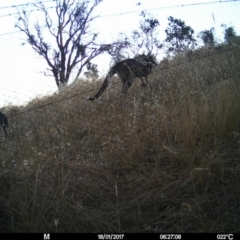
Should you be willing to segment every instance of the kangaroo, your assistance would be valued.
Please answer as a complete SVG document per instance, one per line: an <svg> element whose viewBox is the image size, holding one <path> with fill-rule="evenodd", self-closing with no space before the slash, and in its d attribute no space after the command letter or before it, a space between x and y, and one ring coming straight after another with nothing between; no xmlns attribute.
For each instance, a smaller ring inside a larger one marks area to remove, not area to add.
<svg viewBox="0 0 240 240"><path fill-rule="evenodd" d="M6 115L4 115L1 111L0 114L0 130L2 127L5 135L5 138L9 137L8 136L8 117L7 119Z"/></svg>
<svg viewBox="0 0 240 240"><path fill-rule="evenodd" d="M123 86L122 89L121 94L126 94L128 88L132 85L134 78L138 77L140 78L142 82L142 86L146 87L148 84L148 76L151 72L153 67L157 65L151 56L147 59L143 59L148 63L145 65L143 64L134 59L128 59L121 61L111 68L104 81L101 88L100 89L94 97L90 97L89 100L94 100L99 98L103 93L107 87L112 77L117 73L120 78L121 78ZM144 82L143 77L145 78L146 82L147 83Z"/></svg>

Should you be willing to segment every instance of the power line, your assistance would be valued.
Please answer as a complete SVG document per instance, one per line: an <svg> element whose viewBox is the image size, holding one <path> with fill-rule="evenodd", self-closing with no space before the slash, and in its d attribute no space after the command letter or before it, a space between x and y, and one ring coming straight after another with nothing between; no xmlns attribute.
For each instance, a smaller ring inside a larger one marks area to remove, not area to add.
<svg viewBox="0 0 240 240"><path fill-rule="evenodd" d="M7 17L19 14L18 12L14 12L16 13L11 13L3 15L0 15L0 18L5 17ZM24 11L25 13L30 12L36 12L41 10L39 9L34 9L32 10ZM46 9L52 9L56 7L54 6L45 8Z"/></svg>
<svg viewBox="0 0 240 240"><path fill-rule="evenodd" d="M36 4L41 4L49 2L55 2L55 0L50 0L46 1L41 1L32 3L30 2L31 3L21 4L8 6L2 7L0 7L0 10L5 9L19 7L28 6Z"/></svg>
<svg viewBox="0 0 240 240"><path fill-rule="evenodd" d="M184 4L175 5L163 7L146 9L146 11L152 11L168 9L172 8L185 7L202 5L213 4L217 4L231 2L239 2L240 0L221 0L217 1L214 1L202 3ZM136 10L134 11L125 12L119 13L111 14L100 16L98 17L100 18L116 16L121 15L126 15L135 13L139 13L143 10ZM39 2L35 3L31 3L19 5L15 5L8 7L2 7L4 8L8 8L12 7L21 6L32 4L42 3L49 2L53 2L56 0L50 0L52 1ZM6 17L18 14L19 13L9 13L11 14L0 15L0 18L5 17ZM32 10L32 12L37 11L39 11L39 9L35 9L37 10ZM91 1L87 1L87 3L93 2ZM54 8L55 6L51 7L48 8ZM24 11L27 12L31 12L29 11ZM0 10L2 9L1 7ZM48 9L47 7L46 9Z"/></svg>
<svg viewBox="0 0 240 240"><path fill-rule="evenodd" d="M161 10L173 8L184 7L194 6L201 5L214 4L218 3L216 4L231 2L239 2L240 0L220 0L218 1L214 1L202 3L185 4L175 5L163 7L156 8L146 9L146 11L150 11ZM142 11L137 10L136 11L132 11L120 13L112 14L107 15L99 16L100 18L113 16L124 15L136 13L140 13Z"/></svg>
<svg viewBox="0 0 240 240"><path fill-rule="evenodd" d="M146 9L146 11L150 11L161 10L165 9L174 8L190 6L204 5L211 4L217 4L231 2L240 2L240 0L220 0L218 1L214 1L202 3L184 4L180 5L176 5L163 7L148 9ZM141 11L139 10L137 11L133 11L120 13L105 15L99 16L99 18L109 17L113 16L124 15L136 13L140 13ZM17 33L22 32L20 31L16 31L12 32L9 32L1 34L0 35L1 36ZM0 15L0 18L3 17L11 16L19 13L11 13L13 14ZM52 0L50 1L44 1L47 2L52 2L56 0ZM35 11L39 11L39 9L35 10L31 10L34 12ZM53 7L49 7L49 9L55 8ZM43 2L37 2L40 3L45 3ZM90 2L92 1L87 1ZM16 4L15 6L17 6Z"/></svg>
<svg viewBox="0 0 240 240"><path fill-rule="evenodd" d="M0 18L5 17L14 16L12 15L17 15L18 13L19 12L15 12L13 13L6 14L4 15L0 15ZM39 9L31 9L33 10L24 11L25 13L30 12L36 12L41 10ZM43 3L48 2L53 2L56 0L50 0L52 1L48 1L42 2L32 3L32 5L35 4ZM52 9L56 7L57 6L54 6L50 7L45 7L45 9ZM20 6L29 5L27 4L24 4L20 5L13 5L12 7ZM93 1L91 1L86 1L86 3L89 3ZM76 3L73 5L77 5L80 3ZM8 8L7 6L6 8ZM1 7L0 9L1 11Z"/></svg>

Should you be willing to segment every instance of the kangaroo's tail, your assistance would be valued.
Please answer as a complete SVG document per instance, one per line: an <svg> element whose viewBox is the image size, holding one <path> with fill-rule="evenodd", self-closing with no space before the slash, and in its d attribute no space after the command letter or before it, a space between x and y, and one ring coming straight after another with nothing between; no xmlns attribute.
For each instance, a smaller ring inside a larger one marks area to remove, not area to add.
<svg viewBox="0 0 240 240"><path fill-rule="evenodd" d="M90 97L89 100L94 100L99 98L103 93L106 89L109 84L110 81L112 77L115 73L114 69L111 69L109 73L107 75L101 87L97 93L94 97Z"/></svg>

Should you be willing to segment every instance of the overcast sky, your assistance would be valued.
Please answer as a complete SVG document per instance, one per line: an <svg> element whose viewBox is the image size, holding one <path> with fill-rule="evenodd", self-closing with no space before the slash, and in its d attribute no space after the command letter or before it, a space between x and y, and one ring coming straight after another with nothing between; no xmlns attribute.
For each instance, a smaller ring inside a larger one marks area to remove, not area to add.
<svg viewBox="0 0 240 240"><path fill-rule="evenodd" d="M164 31L168 23L167 18L171 16L185 21L186 25L190 25L194 30L196 34L203 30L208 30L212 27L216 28L217 37L221 40L222 30L220 26L223 23L229 26L234 26L238 35L240 35L240 20L239 15L240 1L229 1L185 0L170 0L166 1L154 0L123 0L119 1L107 0L103 0L103 2L96 7L93 15L101 16L93 22L92 27L94 31L99 32L99 41L103 43L109 43L115 40L119 32L124 32L128 35L134 29L138 29L140 19L139 14L142 10L146 10L159 20L161 29L160 38L165 39ZM9 0L0 2L0 63L0 97L1 95L0 108L9 104L18 105L23 104L37 96L42 96L57 90L55 80L51 77L46 77L40 73L47 67L46 62L27 45L22 46L21 43L25 41L25 36L14 27L17 18L16 9L10 6L33 2L33 0ZM110 57L105 54L96 58L94 62L98 64L100 72L102 76L106 75L109 69ZM41 0L46 2L46 6L50 7L55 5L54 1ZM34 12L32 23L34 19L39 19L38 12ZM29 10L34 8L29 5L26 9ZM136 6L137 2L141 2L141 6Z"/></svg>

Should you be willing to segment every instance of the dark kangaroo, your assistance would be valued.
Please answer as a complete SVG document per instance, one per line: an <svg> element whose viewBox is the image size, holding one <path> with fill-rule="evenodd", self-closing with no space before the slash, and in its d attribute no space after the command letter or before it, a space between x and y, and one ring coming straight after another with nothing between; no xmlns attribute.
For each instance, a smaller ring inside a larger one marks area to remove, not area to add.
<svg viewBox="0 0 240 240"><path fill-rule="evenodd" d="M6 115L4 115L1 111L0 114L0 130L2 127L5 135L5 138L9 137L8 136L8 117L7 119Z"/></svg>
<svg viewBox="0 0 240 240"><path fill-rule="evenodd" d="M142 86L147 86L148 84L148 76L152 71L153 66L157 65L155 61L154 61L152 57L148 57L150 58L143 59L148 63L145 65L143 64L134 59L128 59L121 61L111 68L104 81L101 88L100 89L94 97L90 97L89 100L94 100L99 98L103 93L106 89L113 75L118 74L122 81L123 86L122 89L121 94L126 94L126 93L128 89L132 84L135 78L138 77L140 78L142 82ZM147 83L144 82L143 77L145 78L146 82Z"/></svg>

